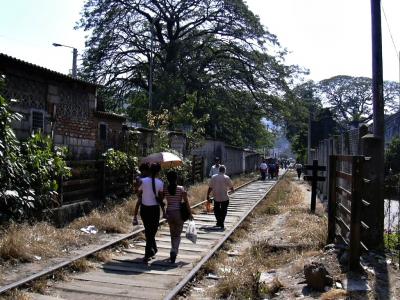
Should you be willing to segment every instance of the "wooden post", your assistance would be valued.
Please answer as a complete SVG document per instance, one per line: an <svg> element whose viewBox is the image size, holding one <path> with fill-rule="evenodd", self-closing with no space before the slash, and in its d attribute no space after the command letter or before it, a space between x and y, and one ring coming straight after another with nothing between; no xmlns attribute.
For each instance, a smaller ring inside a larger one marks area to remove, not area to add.
<svg viewBox="0 0 400 300"><path fill-rule="evenodd" d="M310 176L307 175L303 176L304 180L311 181L312 188L311 197L311 212L313 213L315 212L316 204L316 198L317 182L320 181L325 181L325 177L319 176L318 175L318 171L326 171L326 166L318 166L318 160L313 160L313 164L311 165L305 165L305 169L308 170L312 170L312 175Z"/></svg>
<svg viewBox="0 0 400 300"><path fill-rule="evenodd" d="M362 198L361 194L362 186L362 157L358 156L353 156L352 161L352 183L351 192L352 196L351 205L351 212L350 235L350 248L349 267L351 271L355 271L359 269L360 264L361 240L361 202Z"/></svg>
<svg viewBox="0 0 400 300"><path fill-rule="evenodd" d="M337 157L333 155L329 156L329 183L328 206L328 241L327 239L328 244L333 242L335 237L335 230L336 226L335 222L336 212L336 170Z"/></svg>
<svg viewBox="0 0 400 300"><path fill-rule="evenodd" d="M204 157L201 157L201 180L203 183L204 179Z"/></svg>
<svg viewBox="0 0 400 300"><path fill-rule="evenodd" d="M59 202L59 203L60 208L63 204L63 186L64 182L62 174L59 178L58 183L59 187L58 185Z"/></svg>
<svg viewBox="0 0 400 300"><path fill-rule="evenodd" d="M103 200L106 194L106 174L105 161L103 160L99 160L98 162L99 180L99 188L100 196Z"/></svg>
<svg viewBox="0 0 400 300"><path fill-rule="evenodd" d="M313 160L312 178L313 178L312 182L311 199L311 212L314 213L315 213L316 203L316 195L317 185L318 167L318 160Z"/></svg>
<svg viewBox="0 0 400 300"><path fill-rule="evenodd" d="M368 249L379 250L383 250L384 248L383 236L384 232L384 209L383 184L383 180L381 174L382 163L379 157L382 153L381 148L382 139L372 134L368 134L362 137L362 154L367 158L364 164L363 172L363 176L368 180L363 187L364 199L370 204L363 212L363 220L369 227L369 234L366 236L364 241Z"/></svg>
<svg viewBox="0 0 400 300"><path fill-rule="evenodd" d="M196 157L197 156L193 155L192 162L192 182L194 185L195 181L195 177L196 163Z"/></svg>

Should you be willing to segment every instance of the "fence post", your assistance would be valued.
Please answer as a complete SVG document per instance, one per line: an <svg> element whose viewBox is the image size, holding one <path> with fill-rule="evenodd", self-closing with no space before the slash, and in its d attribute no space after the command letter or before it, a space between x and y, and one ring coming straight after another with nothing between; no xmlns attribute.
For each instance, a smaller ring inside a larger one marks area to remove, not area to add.
<svg viewBox="0 0 400 300"><path fill-rule="evenodd" d="M195 182L195 177L196 161L196 157L197 156L193 155L192 160L192 184L196 183Z"/></svg>
<svg viewBox="0 0 400 300"><path fill-rule="evenodd" d="M364 199L370 204L367 208L363 210L363 221L369 225L369 234L366 236L364 241L368 249L381 250L384 248L383 238L384 226L384 207L383 184L383 178L381 178L380 170L384 166L380 166L378 158L382 155L381 148L382 139L371 134L367 134L362 137L362 154L366 157L365 166L363 172L367 182L363 187L364 195Z"/></svg>
<svg viewBox="0 0 400 300"><path fill-rule="evenodd" d="M205 181L204 180L204 157L201 157L201 182Z"/></svg>
<svg viewBox="0 0 400 300"><path fill-rule="evenodd" d="M328 179L329 183L328 206L328 241L327 239L328 244L333 242L335 237L335 233L336 223L335 225L336 218L335 220L336 214L336 167L337 157L333 155L329 156L329 175Z"/></svg>
<svg viewBox="0 0 400 300"><path fill-rule="evenodd" d="M104 160L100 160L98 161L99 181L99 189L100 195L103 199L105 197L106 191L106 174L105 162Z"/></svg>
<svg viewBox="0 0 400 300"><path fill-rule="evenodd" d="M313 159L315 160L313 160L312 178L313 178L312 182L311 201L311 212L315 214L316 202L317 182L318 172L318 160Z"/></svg>
<svg viewBox="0 0 400 300"><path fill-rule="evenodd" d="M353 156L352 161L352 183L351 192L352 196L351 205L351 212L350 235L350 247L349 268L353 271L358 269L360 265L360 260L361 240L361 204L362 196L361 198L362 180L362 157L358 156Z"/></svg>
<svg viewBox="0 0 400 300"><path fill-rule="evenodd" d="M62 174L60 177L59 175L58 186L59 202L60 208L63 204L63 186L64 182Z"/></svg>

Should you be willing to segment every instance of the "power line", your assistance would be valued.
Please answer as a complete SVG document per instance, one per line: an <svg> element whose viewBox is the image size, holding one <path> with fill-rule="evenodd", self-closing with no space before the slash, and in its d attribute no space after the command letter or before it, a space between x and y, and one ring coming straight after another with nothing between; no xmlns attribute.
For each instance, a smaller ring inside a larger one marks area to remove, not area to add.
<svg viewBox="0 0 400 300"><path fill-rule="evenodd" d="M383 4L381 1L381 6L383 14L385 19L389 34L391 38L391 40L393 44L396 54L397 57L400 58L399 56L399 52L398 50L392 34L388 20L383 6Z"/></svg>

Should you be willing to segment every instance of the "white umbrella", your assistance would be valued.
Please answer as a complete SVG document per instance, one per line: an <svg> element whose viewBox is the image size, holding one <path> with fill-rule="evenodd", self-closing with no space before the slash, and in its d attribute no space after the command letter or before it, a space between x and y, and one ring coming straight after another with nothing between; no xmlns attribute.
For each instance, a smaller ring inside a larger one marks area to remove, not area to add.
<svg viewBox="0 0 400 300"><path fill-rule="evenodd" d="M150 163L148 164L156 163L160 163L161 167L164 168L171 168L175 167L180 166L183 164L182 160L176 155L172 153L168 152L160 152L158 153L153 153L146 157L141 160L141 163Z"/></svg>

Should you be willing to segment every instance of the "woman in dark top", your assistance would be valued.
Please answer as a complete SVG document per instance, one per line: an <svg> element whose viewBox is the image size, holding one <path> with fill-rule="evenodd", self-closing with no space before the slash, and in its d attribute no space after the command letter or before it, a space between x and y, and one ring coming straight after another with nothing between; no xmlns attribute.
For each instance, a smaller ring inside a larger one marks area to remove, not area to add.
<svg viewBox="0 0 400 300"><path fill-rule="evenodd" d="M160 170L160 164L151 164L150 169L151 177L142 178L141 183L139 187L139 196L141 199L140 213L143 224L145 228L146 246L145 251L144 262L148 262L158 251L155 239L156 234L159 226L160 212L160 204L163 197L163 182L157 178Z"/></svg>

